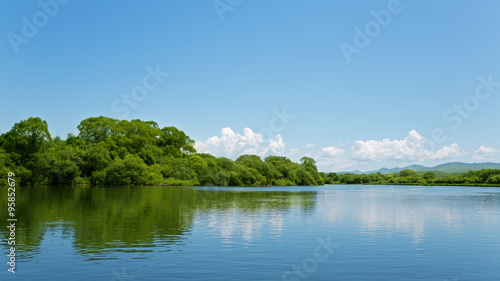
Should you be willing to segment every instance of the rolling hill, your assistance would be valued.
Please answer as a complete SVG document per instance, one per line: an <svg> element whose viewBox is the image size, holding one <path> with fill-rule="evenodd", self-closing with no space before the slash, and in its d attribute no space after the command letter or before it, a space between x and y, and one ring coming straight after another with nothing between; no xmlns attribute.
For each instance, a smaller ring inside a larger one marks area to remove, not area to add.
<svg viewBox="0 0 500 281"><path fill-rule="evenodd" d="M500 169L500 163L493 163L489 162L485 163L469 163L455 162L451 162L432 167L428 167L420 165L411 165L406 167L400 168L399 167L390 169L386 168L382 168L378 170L363 172L357 170L352 172L341 172L340 174L350 173L357 174L368 174L380 172L382 174L386 174L397 173L403 170L408 169L412 170L416 172L424 172L428 171L439 172L449 174L458 174L466 172L470 170L493 169Z"/></svg>

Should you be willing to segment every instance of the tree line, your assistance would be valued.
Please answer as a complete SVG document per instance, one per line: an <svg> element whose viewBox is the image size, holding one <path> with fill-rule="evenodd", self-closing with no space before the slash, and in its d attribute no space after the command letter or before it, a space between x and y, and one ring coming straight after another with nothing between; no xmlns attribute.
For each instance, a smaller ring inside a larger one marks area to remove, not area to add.
<svg viewBox="0 0 500 281"><path fill-rule="evenodd" d="M137 120L119 120L100 116L84 119L77 127L78 135L68 134L66 141L58 137L52 138L49 132L47 122L37 117L32 117L14 124L11 130L0 136L0 171L4 176L9 172L15 172L18 183L25 186L86 184L91 185L191 185L214 186L323 185L324 181L318 172L314 158L302 157L300 165L283 156L269 156L264 159L256 155L242 155L235 161L222 157L218 158L208 154L196 152L193 141L182 131L174 127L160 128L156 122Z"/></svg>
<svg viewBox="0 0 500 281"><path fill-rule="evenodd" d="M283 156L269 156L263 159L256 155L243 155L234 160L196 152L193 140L182 131L174 127L160 128L156 122L136 120L119 120L100 116L84 119L77 127L78 135L68 134L66 141L58 137L52 138L49 132L47 122L37 117L32 117L14 124L11 130L0 135L0 173L5 176L9 171L16 174L17 183L26 186L49 185L138 185L225 186L281 186L337 184L403 184L426 185L500 185L500 169L485 169L477 171L471 171L458 175L447 175L440 177L431 172L417 173L411 170L406 170L393 174L343 174L318 172L315 160L308 157L302 157L300 165ZM7 181L0 181L0 185L5 185Z"/></svg>

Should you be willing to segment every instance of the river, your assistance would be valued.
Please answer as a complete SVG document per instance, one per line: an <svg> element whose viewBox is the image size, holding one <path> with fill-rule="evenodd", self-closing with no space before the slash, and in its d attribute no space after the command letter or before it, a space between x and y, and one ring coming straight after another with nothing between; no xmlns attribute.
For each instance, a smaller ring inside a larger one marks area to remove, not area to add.
<svg viewBox="0 0 500 281"><path fill-rule="evenodd" d="M376 186L347 185L328 185L308 187L266 187L252 188L188 187L55 187L16 188L16 274L8 273L7 240L9 233L6 227L0 228L3 271L0 276L7 276L15 280L232 280L448 280L500 280L500 188L474 187ZM7 226L7 188L0 188L4 195L0 200L0 217Z"/></svg>

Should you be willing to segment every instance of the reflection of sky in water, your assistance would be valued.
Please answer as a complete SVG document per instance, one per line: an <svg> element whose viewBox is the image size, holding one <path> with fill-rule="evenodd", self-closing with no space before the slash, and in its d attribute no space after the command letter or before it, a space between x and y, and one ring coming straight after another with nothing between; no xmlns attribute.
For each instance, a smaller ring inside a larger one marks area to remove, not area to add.
<svg viewBox="0 0 500 281"><path fill-rule="evenodd" d="M242 239L246 243L250 243L257 238L261 238L263 234L268 235L274 239L279 239L284 229L286 217L295 217L299 218L311 210L304 211L303 205L311 198L306 198L302 195L294 194L289 193L285 196L274 196L270 195L271 198L263 198L253 203L262 204L262 207L251 211L241 209L241 206L232 206L224 210L216 209L205 210L197 212L194 223L199 228L205 227L207 231L211 231L211 235L219 235L223 242L228 244L235 243L234 239ZM285 210L281 209L274 209L270 207L274 202L279 203L287 202L287 207ZM267 190L264 188L259 188L260 192ZM232 191L232 189L223 189L226 191ZM245 190L242 187L237 190ZM311 196L310 191L307 196ZM286 188L279 188L282 190Z"/></svg>
<svg viewBox="0 0 500 281"><path fill-rule="evenodd" d="M369 190L360 192L356 190L339 192L335 191L326 192L319 196L316 205L317 212L328 222L332 225L345 223L349 219L356 225L358 230L369 235L376 235L381 231L388 233L394 232L403 233L411 235L414 244L421 242L426 237L426 228L439 225L443 233L457 233L469 230L474 230L472 226L464 225L462 222L465 216L466 221L477 221L477 226L485 230L498 228L500 224L499 212L494 210L499 203L500 192L482 194L469 187L398 187L394 188L386 187L374 187Z"/></svg>
<svg viewBox="0 0 500 281"><path fill-rule="evenodd" d="M425 239L427 229L439 226L442 235L474 230L474 226L463 224L464 216L466 221L476 221L478 227L485 231L498 229L500 222L499 212L493 211L499 202L500 192L480 193L469 187L404 187L377 186L358 188L326 188L316 194L316 200L313 214L304 211L298 204L285 211L279 210L263 210L249 213L236 208L232 208L224 210L212 210L205 214L199 212L194 225L206 225L215 235L219 235L224 243L230 244L239 239L249 243L263 235L279 238L286 229L286 222L292 222L298 219L307 226L311 227L315 225L335 229L341 227L345 228L351 225L369 241L371 237L376 237L381 233L388 235L408 235L416 248Z"/></svg>
<svg viewBox="0 0 500 281"><path fill-rule="evenodd" d="M234 208L222 211L218 211L214 210L204 215L199 215L193 224L200 226L206 226L207 230L213 231L213 235L219 235L224 243L234 243L234 239L242 239L246 242L251 242L255 239L261 237L263 231L275 238L279 238L283 230L285 216L283 211L270 210L269 211L250 214L247 212Z"/></svg>

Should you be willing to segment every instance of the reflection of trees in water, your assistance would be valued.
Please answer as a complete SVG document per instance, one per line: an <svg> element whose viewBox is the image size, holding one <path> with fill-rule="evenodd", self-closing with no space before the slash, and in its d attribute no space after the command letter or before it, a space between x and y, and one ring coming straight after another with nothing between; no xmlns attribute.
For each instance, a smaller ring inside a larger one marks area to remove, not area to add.
<svg viewBox="0 0 500 281"><path fill-rule="evenodd" d="M196 212L204 213L213 210L226 210L235 208L247 212L260 212L274 210L300 209L305 211L312 210L314 206L314 193L307 193L264 191L253 191L247 192L204 190L188 188L148 187L65 188L61 187L20 188L17 193L16 214L18 221L16 229L17 246L24 252L24 258L28 258L33 252L37 252L44 235L48 230L58 228L73 238L73 246L82 254L94 254L118 251L151 251L156 245L167 246L161 250L168 250L168 246L182 239L191 226ZM6 196L0 198L0 208L5 210L7 205ZM3 211L0 217L6 222L7 214ZM2 229L0 235L8 238L8 233Z"/></svg>
<svg viewBox="0 0 500 281"><path fill-rule="evenodd" d="M241 191L233 190L229 192L210 193L206 196L216 196L216 198L210 198L210 200L202 200L197 205L197 209L199 213L196 217L198 226L206 229L207 233L217 235L221 238L223 243L231 244L235 242L243 240L249 242L265 233L266 233L276 238L281 236L286 214L290 211L306 214L312 213L315 207L315 193L310 192L306 193L277 192Z"/></svg>
<svg viewBox="0 0 500 281"><path fill-rule="evenodd" d="M199 210L222 210L235 208L244 211L263 211L276 210L299 209L305 211L309 211L314 208L315 192L296 192L274 191L250 190L240 191L233 191L227 188L223 192L214 190L203 190L197 189L196 194L193 198L194 200L193 205Z"/></svg>

